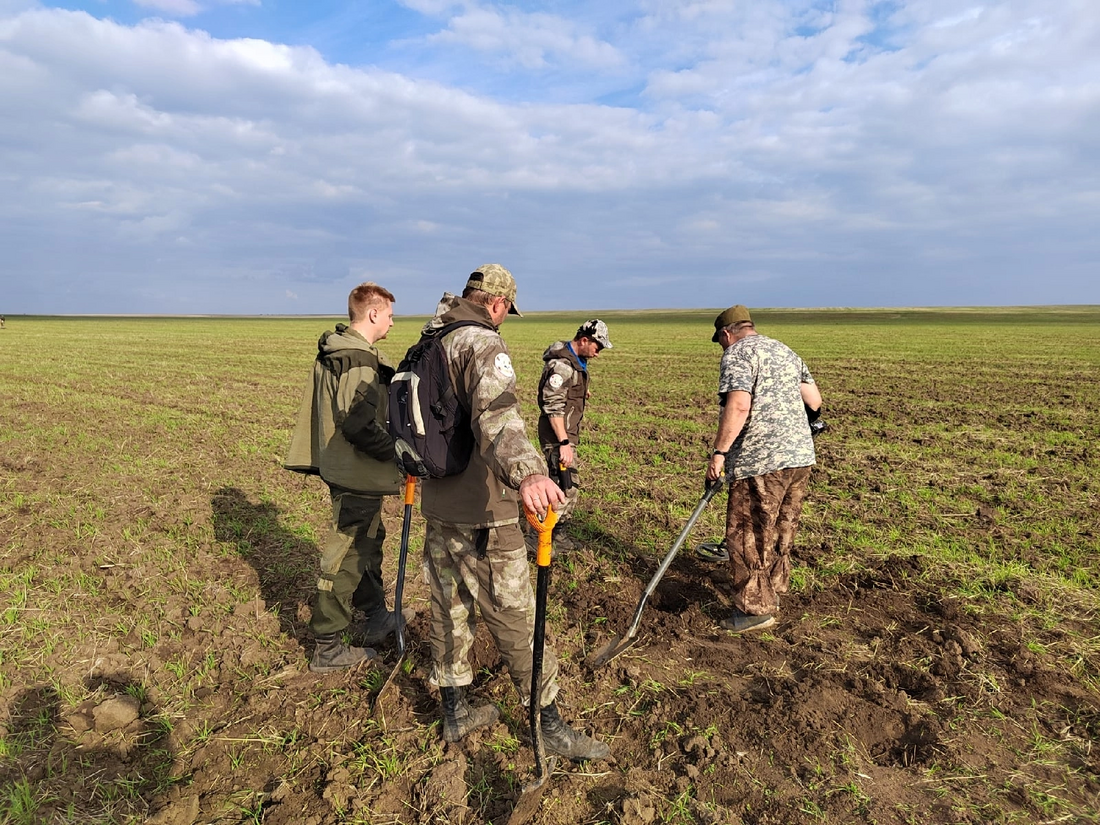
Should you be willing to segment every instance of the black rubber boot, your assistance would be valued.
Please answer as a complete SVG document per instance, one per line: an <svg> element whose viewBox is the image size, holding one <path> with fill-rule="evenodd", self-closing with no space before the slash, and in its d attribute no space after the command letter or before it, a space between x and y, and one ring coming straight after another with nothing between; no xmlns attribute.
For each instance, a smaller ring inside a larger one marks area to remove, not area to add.
<svg viewBox="0 0 1100 825"><path fill-rule="evenodd" d="M469 705L461 687L440 687L443 716L443 739L447 742L457 742L475 729L490 725L496 722L500 714L499 710L495 705L489 704L474 708Z"/></svg>
<svg viewBox="0 0 1100 825"><path fill-rule="evenodd" d="M573 761L600 760L606 759L610 754L610 749L607 744L569 727L561 717L554 702L540 710L541 729L544 747L549 752L560 755Z"/></svg>
<svg viewBox="0 0 1100 825"><path fill-rule="evenodd" d="M383 608L365 620L361 627L363 641L367 644L379 644L396 631L396 615L394 611L390 611Z"/></svg>
<svg viewBox="0 0 1100 825"><path fill-rule="evenodd" d="M349 646L343 642L341 633L328 633L315 636L315 648L309 666L310 672L321 673L327 673L345 669L373 658L378 654L374 649Z"/></svg>

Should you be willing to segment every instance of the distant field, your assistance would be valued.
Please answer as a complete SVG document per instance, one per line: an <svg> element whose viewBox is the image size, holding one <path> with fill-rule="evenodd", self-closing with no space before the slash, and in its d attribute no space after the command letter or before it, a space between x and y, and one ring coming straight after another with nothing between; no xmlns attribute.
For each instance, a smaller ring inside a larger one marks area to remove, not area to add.
<svg viewBox="0 0 1100 825"><path fill-rule="evenodd" d="M1100 789L1100 482L1100 307L766 310L753 312L759 332L781 339L803 355L822 388L827 423L796 552L795 584L774 634L740 641L716 628L727 609L723 575L685 551L652 601L638 646L600 674L583 672L583 656L628 620L642 588L698 500L715 422L719 347L709 341L716 310L603 312L615 346L592 363L592 394L581 446L585 493L572 530L586 548L556 566L551 617L569 718L610 739L616 763L557 775L538 820L545 823L1096 822ZM426 590L412 571L412 657L393 708L372 718L367 700L383 668L317 679L306 672L308 602L327 516L324 486L279 466L319 335L341 318L28 318L8 315L0 348L0 823L208 822L297 823L502 822L531 765L522 712L489 644L478 644L478 691L504 708L504 723L475 741L443 747L428 672ZM504 324L532 437L542 350L596 313L532 313ZM136 697L141 717L118 730L100 730L93 712L112 696ZM426 319L401 317L381 348L396 362ZM705 511L689 544L720 533L725 500ZM394 501L386 513L394 551L401 517ZM416 517L413 559L424 531Z"/></svg>

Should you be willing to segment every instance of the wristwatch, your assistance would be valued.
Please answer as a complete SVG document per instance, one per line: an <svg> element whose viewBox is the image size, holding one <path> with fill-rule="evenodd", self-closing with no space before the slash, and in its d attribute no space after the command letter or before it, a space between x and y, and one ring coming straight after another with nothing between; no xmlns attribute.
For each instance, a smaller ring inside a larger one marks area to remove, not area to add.
<svg viewBox="0 0 1100 825"><path fill-rule="evenodd" d="M723 451L715 449L712 455L717 456L724 456L724 457L728 455L728 451Z"/></svg>
<svg viewBox="0 0 1100 825"><path fill-rule="evenodd" d="M566 446L570 445L570 441L567 437L567 439L562 440L559 442L559 446Z"/></svg>

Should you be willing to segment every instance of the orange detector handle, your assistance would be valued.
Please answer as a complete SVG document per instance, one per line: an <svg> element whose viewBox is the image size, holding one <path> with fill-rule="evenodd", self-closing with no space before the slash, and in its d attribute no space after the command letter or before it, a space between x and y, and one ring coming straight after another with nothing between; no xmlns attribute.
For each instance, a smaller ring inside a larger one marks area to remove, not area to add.
<svg viewBox="0 0 1100 825"><path fill-rule="evenodd" d="M529 524L538 532L538 544L536 556L536 564L540 567L550 567L552 551L552 531L558 520L558 515L551 506L548 510L545 518L540 521L536 513L525 509L525 513Z"/></svg>
<svg viewBox="0 0 1100 825"><path fill-rule="evenodd" d="M414 504L416 481L416 477L412 475L407 475L406 477L404 489L404 503L406 506L410 506Z"/></svg>

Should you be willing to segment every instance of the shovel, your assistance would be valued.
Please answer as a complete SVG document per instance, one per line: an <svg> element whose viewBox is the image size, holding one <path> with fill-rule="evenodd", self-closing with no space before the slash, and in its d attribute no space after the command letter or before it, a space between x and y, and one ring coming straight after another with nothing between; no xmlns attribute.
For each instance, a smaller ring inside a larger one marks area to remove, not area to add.
<svg viewBox="0 0 1100 825"><path fill-rule="evenodd" d="M529 707L529 720L535 764L536 779L524 787L506 825L523 825L536 813L546 784L553 770L556 761L554 757L547 759L543 747L540 716L541 704L541 673L544 649L546 612L552 550L552 532L558 517L551 507L543 521L539 521L537 515L528 510L525 514L530 525L538 532L536 598L536 605L534 623L531 692Z"/></svg>
<svg viewBox="0 0 1100 825"><path fill-rule="evenodd" d="M379 705L383 693L393 680L404 661L406 648L404 632L404 619L402 609L402 601L412 514L416 484L416 476L406 475L404 491L404 509L394 604L395 618L395 632L397 648L397 660L389 675L375 696L374 707Z"/></svg>
<svg viewBox="0 0 1100 825"><path fill-rule="evenodd" d="M633 644L639 627L644 606L654 591L704 509L709 502L722 487L723 478L721 477L706 485L705 492L673 545L662 561L639 600L630 626L626 633L612 638L609 643L587 659L585 663L589 669L596 669L606 664Z"/></svg>

